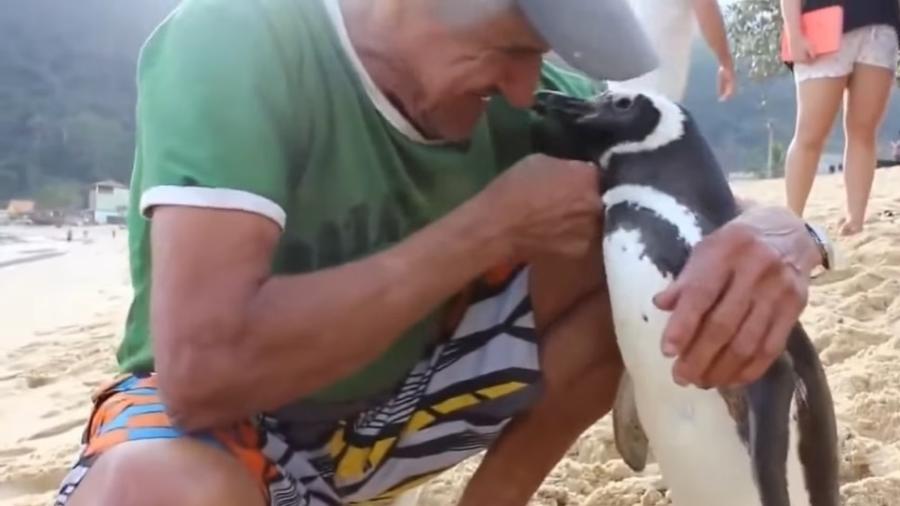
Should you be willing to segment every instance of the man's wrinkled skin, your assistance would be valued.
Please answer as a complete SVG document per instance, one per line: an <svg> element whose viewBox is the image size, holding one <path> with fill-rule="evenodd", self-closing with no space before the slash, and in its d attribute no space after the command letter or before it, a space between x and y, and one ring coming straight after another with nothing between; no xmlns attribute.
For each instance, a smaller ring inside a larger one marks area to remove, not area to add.
<svg viewBox="0 0 900 506"><path fill-rule="evenodd" d="M758 379L784 349L787 336L807 302L809 273L820 261L815 249L809 250L809 237L796 231L803 224L780 209L755 207L699 243L678 279L654 300L660 309L674 311L663 337L663 353L678 357L673 371L676 382L708 388L719 386L736 386Z"/></svg>
<svg viewBox="0 0 900 506"><path fill-rule="evenodd" d="M578 436L611 408L622 366L615 341L602 269L598 172L592 165L533 155L516 164L464 205L386 251L338 267L300 275L273 276L268 268L280 234L277 226L265 218L244 212L163 206L154 212L151 242L154 262L151 320L160 391L174 419L188 430L220 426L276 407L320 389L378 356L405 330L480 273L513 257L532 264L532 292L547 387L533 409L512 422L488 452L460 500L465 506L523 506ZM805 303L809 271L819 262L815 246L794 214L779 208L756 208L703 241L681 277L656 302L674 311L665 341L679 357L675 372L686 381L705 386L726 385L753 380L784 346L786 323L796 320ZM342 6L352 41L375 81L426 137L460 140L467 136L484 110L483 96L498 93L518 107L530 107L545 46L517 12L507 11L464 28L447 28L435 14L431 0L343 0ZM224 452L187 440L126 443L113 448L98 461L70 501L73 506L103 504L262 505L262 499L243 469Z"/></svg>

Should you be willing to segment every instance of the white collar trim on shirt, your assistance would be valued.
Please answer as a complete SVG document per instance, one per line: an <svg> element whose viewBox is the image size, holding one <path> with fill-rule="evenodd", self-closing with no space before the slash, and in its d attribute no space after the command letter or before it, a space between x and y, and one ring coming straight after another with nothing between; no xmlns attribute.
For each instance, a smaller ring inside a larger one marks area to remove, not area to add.
<svg viewBox="0 0 900 506"><path fill-rule="evenodd" d="M406 119L377 86L360 60L358 55L350 40L344 21L343 15L338 0L323 0L325 6L339 39L342 48L357 74L367 95L381 115L396 129L411 140L425 144L441 144L445 141L427 139Z"/></svg>

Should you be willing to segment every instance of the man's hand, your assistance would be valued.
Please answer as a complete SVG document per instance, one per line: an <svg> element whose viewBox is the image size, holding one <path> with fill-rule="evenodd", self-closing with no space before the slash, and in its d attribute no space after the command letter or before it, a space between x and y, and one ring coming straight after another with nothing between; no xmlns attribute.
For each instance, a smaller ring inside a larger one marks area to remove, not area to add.
<svg viewBox="0 0 900 506"><path fill-rule="evenodd" d="M519 260L529 260L545 254L560 254L572 257L583 256L596 236L602 219L602 205L598 180L599 170L591 163L563 160L538 154L527 157L509 169L489 185L478 197L491 210L487 219L500 224L512 248L511 254Z"/></svg>
<svg viewBox="0 0 900 506"><path fill-rule="evenodd" d="M661 309L673 312L663 336L663 352L668 356L677 357L673 372L676 382L705 388L743 384L757 380L784 349L788 335L806 305L810 271L821 262L821 258L802 221L786 210L754 206L738 218L707 237L698 244L681 274L669 288L656 296L655 303Z"/></svg>

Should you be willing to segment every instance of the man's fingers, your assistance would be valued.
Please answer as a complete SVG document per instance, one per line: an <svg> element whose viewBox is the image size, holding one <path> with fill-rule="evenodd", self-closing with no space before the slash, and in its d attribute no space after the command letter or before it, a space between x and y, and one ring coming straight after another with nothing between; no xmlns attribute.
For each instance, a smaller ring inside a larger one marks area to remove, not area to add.
<svg viewBox="0 0 900 506"><path fill-rule="evenodd" d="M706 380L707 372L716 368L720 359L725 359L726 363L722 364L722 368L738 370L743 363L739 361L732 361L730 354L721 355L727 348L750 309L749 288L747 280L733 282L724 293L717 305L702 318L696 336L689 347L683 352L675 366L675 376L699 386L705 386L713 384Z"/></svg>
<svg viewBox="0 0 900 506"><path fill-rule="evenodd" d="M717 301L729 277L726 272L721 275L715 276L716 282L711 279L707 281L702 280L686 282L673 311L663 336L663 350L668 355L679 355L689 352L691 360L688 364L705 363L708 354L716 352L715 343L705 343L697 339L704 318ZM687 377L681 376L681 380L697 379L698 375L691 365L685 368L685 358L679 358L680 367L676 367L675 372L678 381L680 373L687 373Z"/></svg>
<svg viewBox="0 0 900 506"><path fill-rule="evenodd" d="M772 307L769 325L764 335L759 342L759 347L755 352L753 360L746 365L738 375L737 382L743 384L752 382L761 377L776 358L784 351L786 343L801 311L803 304L798 305L798 299L794 296L789 295L780 299L772 299L777 301Z"/></svg>
<svg viewBox="0 0 900 506"><path fill-rule="evenodd" d="M653 298L653 302L660 310L667 311L672 311L676 304L679 292L678 285L673 283L663 291L659 293Z"/></svg>
<svg viewBox="0 0 900 506"><path fill-rule="evenodd" d="M754 317L754 309L746 287L736 285L731 288L720 305L709 315L704 323L702 332L698 342L705 341L716 343L719 349L708 363L689 364L690 367L697 367L698 385L706 386L719 385L731 383L735 379L742 368L752 356L734 346L736 336L740 328L748 318Z"/></svg>
<svg viewBox="0 0 900 506"><path fill-rule="evenodd" d="M663 335L663 353L669 356L678 355L689 349L700 325L701 320L714 302L717 294L713 294L713 290L686 286L679 295Z"/></svg>
<svg viewBox="0 0 900 506"><path fill-rule="evenodd" d="M691 344L697 335L701 321L719 298L724 288L730 281L730 272L726 269L721 260L710 260L703 249L698 247L691 256L678 279L673 284L678 296L662 337L662 350L668 356L674 356L683 353Z"/></svg>
<svg viewBox="0 0 900 506"><path fill-rule="evenodd" d="M703 378L703 382L707 385L734 385L739 383L742 371L749 367L761 346L761 342L767 326L767 310L764 306L752 304L732 340L725 346L712 367Z"/></svg>

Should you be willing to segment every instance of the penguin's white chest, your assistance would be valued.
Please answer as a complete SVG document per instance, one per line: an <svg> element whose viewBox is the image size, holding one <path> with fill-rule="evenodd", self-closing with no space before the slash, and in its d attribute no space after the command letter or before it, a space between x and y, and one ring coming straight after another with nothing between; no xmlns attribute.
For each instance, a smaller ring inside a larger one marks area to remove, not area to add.
<svg viewBox="0 0 900 506"><path fill-rule="evenodd" d="M667 287L672 281L671 277L663 274L648 256L639 230L618 229L604 239L604 253L616 334L625 365L633 380L638 413L654 455L659 463L676 506L760 506L761 501L753 479L750 456L738 434L736 424L729 414L724 401L714 389L708 391L677 385L672 378L673 361L661 353L661 337L670 314L658 310L652 302L653 296Z"/></svg>

